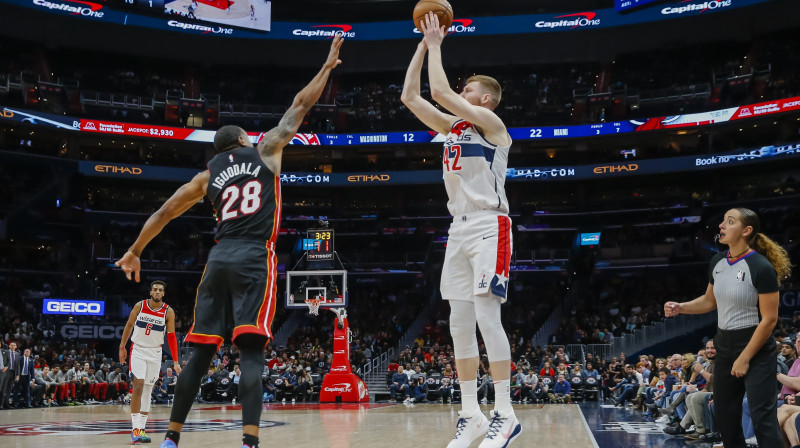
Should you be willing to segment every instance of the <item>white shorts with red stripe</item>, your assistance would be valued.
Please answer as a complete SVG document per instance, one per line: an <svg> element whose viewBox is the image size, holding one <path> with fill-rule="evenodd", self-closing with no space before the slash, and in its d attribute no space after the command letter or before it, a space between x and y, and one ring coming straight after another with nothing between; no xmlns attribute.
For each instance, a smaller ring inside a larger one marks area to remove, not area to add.
<svg viewBox="0 0 800 448"><path fill-rule="evenodd" d="M143 347L132 343L129 366L131 372L135 378L144 380L145 384L154 385L159 376L160 369L162 358L162 347Z"/></svg>
<svg viewBox="0 0 800 448"><path fill-rule="evenodd" d="M510 218L501 212L489 211L480 211L454 217L449 233L440 286L443 299L474 301L474 296L490 293L499 298L501 303L506 302L509 280L510 261L513 244Z"/></svg>

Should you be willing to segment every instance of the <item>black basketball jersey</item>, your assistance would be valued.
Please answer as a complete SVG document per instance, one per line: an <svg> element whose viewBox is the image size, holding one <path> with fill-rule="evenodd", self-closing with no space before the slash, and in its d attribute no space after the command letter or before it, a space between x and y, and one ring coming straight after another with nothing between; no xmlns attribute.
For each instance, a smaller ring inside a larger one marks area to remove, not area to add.
<svg viewBox="0 0 800 448"><path fill-rule="evenodd" d="M210 176L207 192L208 197L212 200L218 224L216 240L227 238L248 238L274 242L279 231L281 206L279 177L269 170L260 157L256 147L241 147L215 155L208 164Z"/></svg>

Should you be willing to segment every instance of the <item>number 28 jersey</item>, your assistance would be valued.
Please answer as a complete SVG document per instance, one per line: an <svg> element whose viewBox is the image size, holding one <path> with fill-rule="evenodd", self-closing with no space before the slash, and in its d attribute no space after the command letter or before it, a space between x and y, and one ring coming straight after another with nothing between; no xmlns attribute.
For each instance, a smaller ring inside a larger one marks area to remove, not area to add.
<svg viewBox="0 0 800 448"><path fill-rule="evenodd" d="M462 215L478 211L492 210L507 214L509 209L504 187L508 156L510 146L498 146L489 142L481 135L473 124L464 120L459 120L453 124L444 144L443 161L443 176L446 190L448 194L448 210L452 216Z"/></svg>
<svg viewBox="0 0 800 448"><path fill-rule="evenodd" d="M236 149L218 154L212 158L208 164L210 175L207 193L213 204L218 224L216 240L227 238L255 239L274 243L280 226L280 178L267 168L255 147L241 147Z"/></svg>

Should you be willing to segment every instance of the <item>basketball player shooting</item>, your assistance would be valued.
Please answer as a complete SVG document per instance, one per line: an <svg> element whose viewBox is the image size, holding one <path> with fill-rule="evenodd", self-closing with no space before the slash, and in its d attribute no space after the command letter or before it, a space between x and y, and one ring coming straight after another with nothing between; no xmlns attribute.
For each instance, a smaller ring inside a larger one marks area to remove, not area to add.
<svg viewBox="0 0 800 448"><path fill-rule="evenodd" d="M211 249L204 273L198 286L193 325L185 340L195 346L194 354L185 367L177 384L168 430L160 448L174 448L178 446L181 431L205 372L214 354L227 336L227 324L234 326L232 339L239 349L241 376L238 393L241 398L243 431L242 448L257 448L261 410L261 377L264 365L264 347L272 336L270 327L277 299L277 258L274 245L280 228L280 173L283 148L293 139L305 115L321 96L331 71L342 62L337 58L344 39L338 35L333 38L327 59L318 73L296 96L276 127L266 133L255 148L247 133L237 126L223 126L215 134L214 147L218 154L209 161L207 169L182 186L146 222L137 239L125 255L116 263L130 279L140 280L140 255L148 243L173 219L183 214L207 194L217 212L218 229L216 236L217 244Z"/></svg>
<svg viewBox="0 0 800 448"><path fill-rule="evenodd" d="M165 283L161 281L154 281L151 285L149 300L144 300L136 304L131 312L123 333L119 349L120 362L124 362L127 354L126 346L129 336L133 343L131 349L130 370L133 375L133 391L131 401L131 413L132 427L131 440L132 444L151 442L151 438L146 434L145 428L150 409L152 390L159 375L162 357L162 347L165 329L176 373L180 375L181 369L178 359L177 339L175 332L175 311L164 303Z"/></svg>
<svg viewBox="0 0 800 448"><path fill-rule="evenodd" d="M447 448L467 448L474 440L486 434L479 448L505 447L518 438L522 430L510 402L510 346L501 322L501 304L506 301L512 240L508 203L504 188L505 174L511 139L503 122L493 111L501 100L501 87L495 79L480 75L468 78L460 96L450 88L442 65L441 46L446 32L433 12L426 14L420 26L424 35L408 67L401 100L428 127L446 136L443 154L443 171L449 211L454 218L450 228L440 286L443 299L448 300L451 306L450 325L462 394L462 404L455 435ZM495 409L490 413L490 420L480 411L477 396L477 376L479 357L475 323L481 330L493 374L496 393ZM451 114L442 112L420 96L420 74L426 51L428 55L428 76L433 99Z"/></svg>

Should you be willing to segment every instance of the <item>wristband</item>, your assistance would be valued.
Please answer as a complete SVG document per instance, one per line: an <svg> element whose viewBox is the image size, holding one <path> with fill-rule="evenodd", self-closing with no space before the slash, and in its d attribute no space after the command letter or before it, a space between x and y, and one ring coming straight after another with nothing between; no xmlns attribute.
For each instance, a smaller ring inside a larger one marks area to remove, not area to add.
<svg viewBox="0 0 800 448"><path fill-rule="evenodd" d="M178 364L178 355L177 338L175 332L172 332L167 334L168 343L172 357L174 363Z"/></svg>

